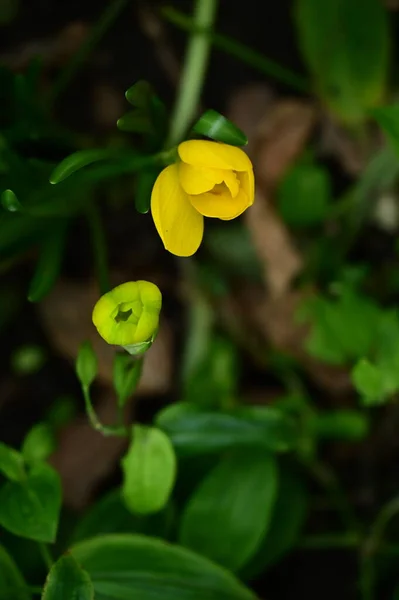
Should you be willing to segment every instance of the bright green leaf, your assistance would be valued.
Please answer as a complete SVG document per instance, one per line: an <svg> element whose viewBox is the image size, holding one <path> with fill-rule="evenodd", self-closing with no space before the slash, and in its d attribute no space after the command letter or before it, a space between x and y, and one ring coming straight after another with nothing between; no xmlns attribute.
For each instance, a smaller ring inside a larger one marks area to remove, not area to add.
<svg viewBox="0 0 399 600"><path fill-rule="evenodd" d="M10 212L14 212L21 211L22 207L15 193L12 190L8 189L2 192L1 197L1 203L3 207Z"/></svg>
<svg viewBox="0 0 399 600"><path fill-rule="evenodd" d="M387 14L380 0L324 0L320 11L320 0L296 0L296 22L300 48L314 79L316 88L322 99L342 120L348 123L357 123L365 118L367 110L377 105L381 100L385 91L389 63L390 39Z"/></svg>
<svg viewBox="0 0 399 600"><path fill-rule="evenodd" d="M326 217L327 211L331 201L331 185L328 171L324 168L313 164L298 164L288 171L281 183L278 189L277 202L278 209L283 219L289 226L296 227L306 227L318 224Z"/></svg>
<svg viewBox="0 0 399 600"><path fill-rule="evenodd" d="M205 112L193 126L193 131L198 134L202 135L217 141L236 146L243 146L247 144L248 140L244 133L235 125L225 117L216 111L211 109Z"/></svg>
<svg viewBox="0 0 399 600"><path fill-rule="evenodd" d="M271 454L257 449L249 450L240 449L229 454L222 458L219 463L200 484L188 502L182 516L179 538L181 544L198 552L234 571L240 569L256 552L269 526L278 486L278 476L275 457Z"/></svg>
<svg viewBox="0 0 399 600"><path fill-rule="evenodd" d="M58 473L46 463L40 463L33 466L25 482L7 482L0 490L0 525L15 535L39 541L53 543L56 536L61 505L61 487Z"/></svg>
<svg viewBox="0 0 399 600"><path fill-rule="evenodd" d="M60 272L65 247L67 230L65 221L50 233L42 244L39 259L36 265L35 271L29 287L28 298L29 302L37 302L43 299L51 290L55 284Z"/></svg>
<svg viewBox="0 0 399 600"><path fill-rule="evenodd" d="M14 561L4 548L0 544L0 600L31 600L31 595L27 587L22 575Z"/></svg>
<svg viewBox="0 0 399 600"><path fill-rule="evenodd" d="M94 589L90 577L87 572L83 570L72 556L68 554L63 556L54 564L49 573L46 580L42 597L42 600L94 600Z"/></svg>
<svg viewBox="0 0 399 600"><path fill-rule="evenodd" d="M0 443L0 471L4 476L12 481L23 481L26 476L23 457L21 453L1 442Z"/></svg>
<svg viewBox="0 0 399 600"><path fill-rule="evenodd" d="M384 379L381 370L376 365L372 364L369 360L364 358L358 361L353 370L351 375L354 386L361 396L364 405L369 406L381 404L383 402L385 392Z"/></svg>
<svg viewBox="0 0 399 600"><path fill-rule="evenodd" d="M56 443L54 435L50 426L46 423L38 423L33 426L24 439L21 451L25 461L28 463L32 463L44 461L55 451Z"/></svg>
<svg viewBox="0 0 399 600"><path fill-rule="evenodd" d="M122 464L124 475L122 494L127 507L134 513L145 514L160 511L166 504L173 487L176 475L176 460L173 447L167 435L158 428L134 425L132 435L132 440L128 452L122 460Z"/></svg>
<svg viewBox="0 0 399 600"><path fill-rule="evenodd" d="M96 599L101 600L159 600L233 600L256 600L256 596L230 573L199 555L178 546L152 538L136 535L108 535L83 542L70 549L73 555L81 566L89 573L93 583Z"/></svg>
<svg viewBox="0 0 399 600"><path fill-rule="evenodd" d="M91 343L92 342L86 341L81 344L79 349L75 365L75 369L80 382L85 387L89 387L93 382L97 374L98 366L98 360Z"/></svg>

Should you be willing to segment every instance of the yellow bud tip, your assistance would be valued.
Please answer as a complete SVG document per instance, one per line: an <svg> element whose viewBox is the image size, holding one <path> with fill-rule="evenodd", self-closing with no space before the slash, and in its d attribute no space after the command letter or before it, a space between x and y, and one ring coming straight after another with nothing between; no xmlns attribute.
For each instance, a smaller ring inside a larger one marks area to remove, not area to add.
<svg viewBox="0 0 399 600"><path fill-rule="evenodd" d="M142 280L121 284L102 296L94 306L92 320L100 336L108 343L113 345L126 346L145 343L153 339L159 324L159 317L162 305L162 296L158 287L150 282Z"/></svg>

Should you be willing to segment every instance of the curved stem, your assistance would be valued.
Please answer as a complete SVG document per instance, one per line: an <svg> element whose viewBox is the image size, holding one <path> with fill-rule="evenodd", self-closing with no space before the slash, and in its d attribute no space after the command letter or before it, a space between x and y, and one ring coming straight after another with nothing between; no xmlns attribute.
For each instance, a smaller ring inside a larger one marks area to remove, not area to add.
<svg viewBox="0 0 399 600"><path fill-rule="evenodd" d="M210 39L204 32L212 28L217 8L217 0L197 0L196 9L194 15L194 26L203 31L194 31L191 35L187 50L177 98L171 120L169 135L167 141L167 148L181 142L193 119L197 109L206 71L211 43Z"/></svg>
<svg viewBox="0 0 399 600"><path fill-rule="evenodd" d="M53 565L53 561L54 562L49 549L47 545L43 542L38 542L40 552L44 562L48 570L50 570Z"/></svg>

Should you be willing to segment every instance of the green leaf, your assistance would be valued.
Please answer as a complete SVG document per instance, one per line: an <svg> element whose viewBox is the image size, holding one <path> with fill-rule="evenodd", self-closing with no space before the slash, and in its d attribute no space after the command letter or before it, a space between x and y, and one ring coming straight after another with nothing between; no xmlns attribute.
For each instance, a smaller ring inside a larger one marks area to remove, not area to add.
<svg viewBox="0 0 399 600"><path fill-rule="evenodd" d="M176 459L173 447L167 435L158 428L137 425L133 426L132 440L129 449L122 461L124 476L122 492L125 503L132 512L143 514L156 512L162 509L167 503L175 481L176 473Z"/></svg>
<svg viewBox="0 0 399 600"><path fill-rule="evenodd" d="M173 510L171 505L167 505L162 511L147 515L132 514L126 507L122 499L121 490L118 488L101 497L89 510L85 512L82 518L79 522L74 532L73 537L74 542L100 535L115 533L135 533L163 538L168 533L173 515Z"/></svg>
<svg viewBox="0 0 399 600"><path fill-rule="evenodd" d="M90 574L93 583L96 600L131 600L135 598L142 600L214 600L256 600L256 596L230 573L207 559L181 547L152 538L136 535L108 535L83 542L70 549L73 555L81 566Z"/></svg>
<svg viewBox="0 0 399 600"><path fill-rule="evenodd" d="M363 358L357 362L351 373L352 382L359 394L361 395L363 404L366 406L380 405L384 400L385 390L383 374L379 368L367 359Z"/></svg>
<svg viewBox="0 0 399 600"><path fill-rule="evenodd" d="M94 600L94 589L90 577L87 572L83 570L71 555L64 555L54 564L49 573L46 580L42 597L42 600Z"/></svg>
<svg viewBox="0 0 399 600"><path fill-rule="evenodd" d="M1 442L0 443L0 471L6 478L16 482L25 480L26 476L23 457L21 453Z"/></svg>
<svg viewBox="0 0 399 600"><path fill-rule="evenodd" d="M386 11L379 0L324 0L322 12L320 9L320 0L296 0L296 22L300 48L304 58L314 79L316 88L322 99L343 121L354 124L365 119L367 110L377 105L385 93L390 51L390 35Z"/></svg>
<svg viewBox="0 0 399 600"><path fill-rule="evenodd" d="M58 184L77 171L96 162L110 160L115 160L117 157L118 149L112 148L107 148L103 149L93 149L77 151L66 158L54 169L50 177L50 184Z"/></svg>
<svg viewBox="0 0 399 600"><path fill-rule="evenodd" d="M399 104L398 103L388 106L379 107L370 112L371 114L376 120L387 136L396 153L399 154Z"/></svg>
<svg viewBox="0 0 399 600"><path fill-rule="evenodd" d="M240 573L240 577L245 580L254 579L277 562L294 548L299 539L307 517L309 500L307 489L303 480L295 470L283 466L280 472L278 494L273 509L270 527L265 536L256 554Z"/></svg>
<svg viewBox="0 0 399 600"><path fill-rule="evenodd" d="M0 545L0 600L31 600L31 595L27 587L22 575L14 561L7 552L4 547Z"/></svg>
<svg viewBox="0 0 399 600"><path fill-rule="evenodd" d="M153 132L153 124L149 115L146 111L139 109L135 109L137 110L130 111L117 120L117 125L118 129L125 132L145 134L149 134Z"/></svg>
<svg viewBox="0 0 399 600"><path fill-rule="evenodd" d="M123 407L127 401L133 394L139 382L141 376L143 365L143 359L133 360L129 356L124 353L116 353L114 358L113 371L113 382L115 390L118 396L118 406Z"/></svg>
<svg viewBox="0 0 399 600"><path fill-rule="evenodd" d="M53 543L56 537L61 501L61 487L58 473L46 463L41 463L33 466L25 482L8 482L0 490L0 525L15 535L39 541Z"/></svg>
<svg viewBox="0 0 399 600"><path fill-rule="evenodd" d="M219 463L201 483L190 499L183 513L179 536L180 543L200 553L234 571L240 569L256 552L270 524L271 515L277 492L278 482L275 457L271 454L254 449L245 451L240 449L222 458Z"/></svg>
<svg viewBox="0 0 399 600"><path fill-rule="evenodd" d="M14 212L21 211L22 207L15 193L11 189L7 189L2 192L1 197L1 203L3 207L10 212Z"/></svg>
<svg viewBox="0 0 399 600"><path fill-rule="evenodd" d="M48 235L42 245L39 259L37 263L33 277L31 281L28 293L28 300L31 302L37 302L43 299L51 290L55 284L60 272L65 247L67 230L65 221L58 227Z"/></svg>
<svg viewBox="0 0 399 600"><path fill-rule="evenodd" d="M11 365L14 372L19 375L29 375L38 372L44 365L46 361L46 355L43 347L36 345L30 344L28 345L20 346L12 353L11 360Z"/></svg>
<svg viewBox="0 0 399 600"><path fill-rule="evenodd" d="M153 94L153 90L151 85L148 81L141 80L137 82L126 91L125 96L128 102L133 106L137 108L146 108L149 106L150 100Z"/></svg>
<svg viewBox="0 0 399 600"><path fill-rule="evenodd" d="M252 414L212 412L204 412L194 408L190 402L180 403L180 411L175 404L167 407L158 413L156 417L156 424L168 434L179 456L192 456L198 454L212 453L237 447L253 446L273 451L285 451L295 446L298 436L297 430L292 420L281 412L269 407L265 408L262 412L262 418L258 418Z"/></svg>
<svg viewBox="0 0 399 600"><path fill-rule="evenodd" d="M46 423L38 423L33 426L24 439L21 451L25 461L28 463L32 463L44 461L55 451L56 443L54 435L50 426Z"/></svg>
<svg viewBox="0 0 399 600"><path fill-rule="evenodd" d="M339 440L358 441L364 439L367 435L369 431L369 421L366 415L362 412L348 409L339 409L317 414L313 418L311 424L312 430L315 436L321 439L328 440Z"/></svg>
<svg viewBox="0 0 399 600"><path fill-rule="evenodd" d="M159 169L153 169L151 170L147 169L138 172L136 178L135 201L135 207L138 212L142 214L148 213L150 209L151 197L152 190L159 173Z"/></svg>
<svg viewBox="0 0 399 600"><path fill-rule="evenodd" d="M98 368L98 360L90 341L84 341L81 345L79 349L75 365L75 369L79 380L84 387L89 387L93 382L97 374Z"/></svg>
<svg viewBox="0 0 399 600"><path fill-rule="evenodd" d="M205 112L193 126L193 131L198 134L202 135L217 141L236 146L243 146L247 144L248 140L244 133L240 129L224 116L214 110L210 109Z"/></svg>
<svg viewBox="0 0 399 600"><path fill-rule="evenodd" d="M318 224L326 218L328 208L331 202L331 186L329 172L324 168L317 165L309 164L298 164L289 170L283 179L278 189L277 200L278 209L283 219L289 226L301 228Z"/></svg>

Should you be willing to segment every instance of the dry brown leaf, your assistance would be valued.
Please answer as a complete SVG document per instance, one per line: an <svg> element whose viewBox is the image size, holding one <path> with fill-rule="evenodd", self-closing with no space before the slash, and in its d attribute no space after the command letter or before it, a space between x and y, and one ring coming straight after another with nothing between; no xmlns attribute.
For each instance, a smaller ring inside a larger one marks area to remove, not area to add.
<svg viewBox="0 0 399 600"><path fill-rule="evenodd" d="M99 296L97 287L94 283L82 284L64 280L60 280L54 289L38 306L39 315L48 336L59 353L71 361L75 360L79 346L85 340L89 340L92 344L98 358L99 370L99 377L104 383L112 384L112 365L115 351L114 347L107 345L98 334L91 320L92 309ZM172 375L172 335L169 327L165 320L161 318L159 333L154 343L146 354L142 375L137 392L142 395L162 394L170 390Z"/></svg>

